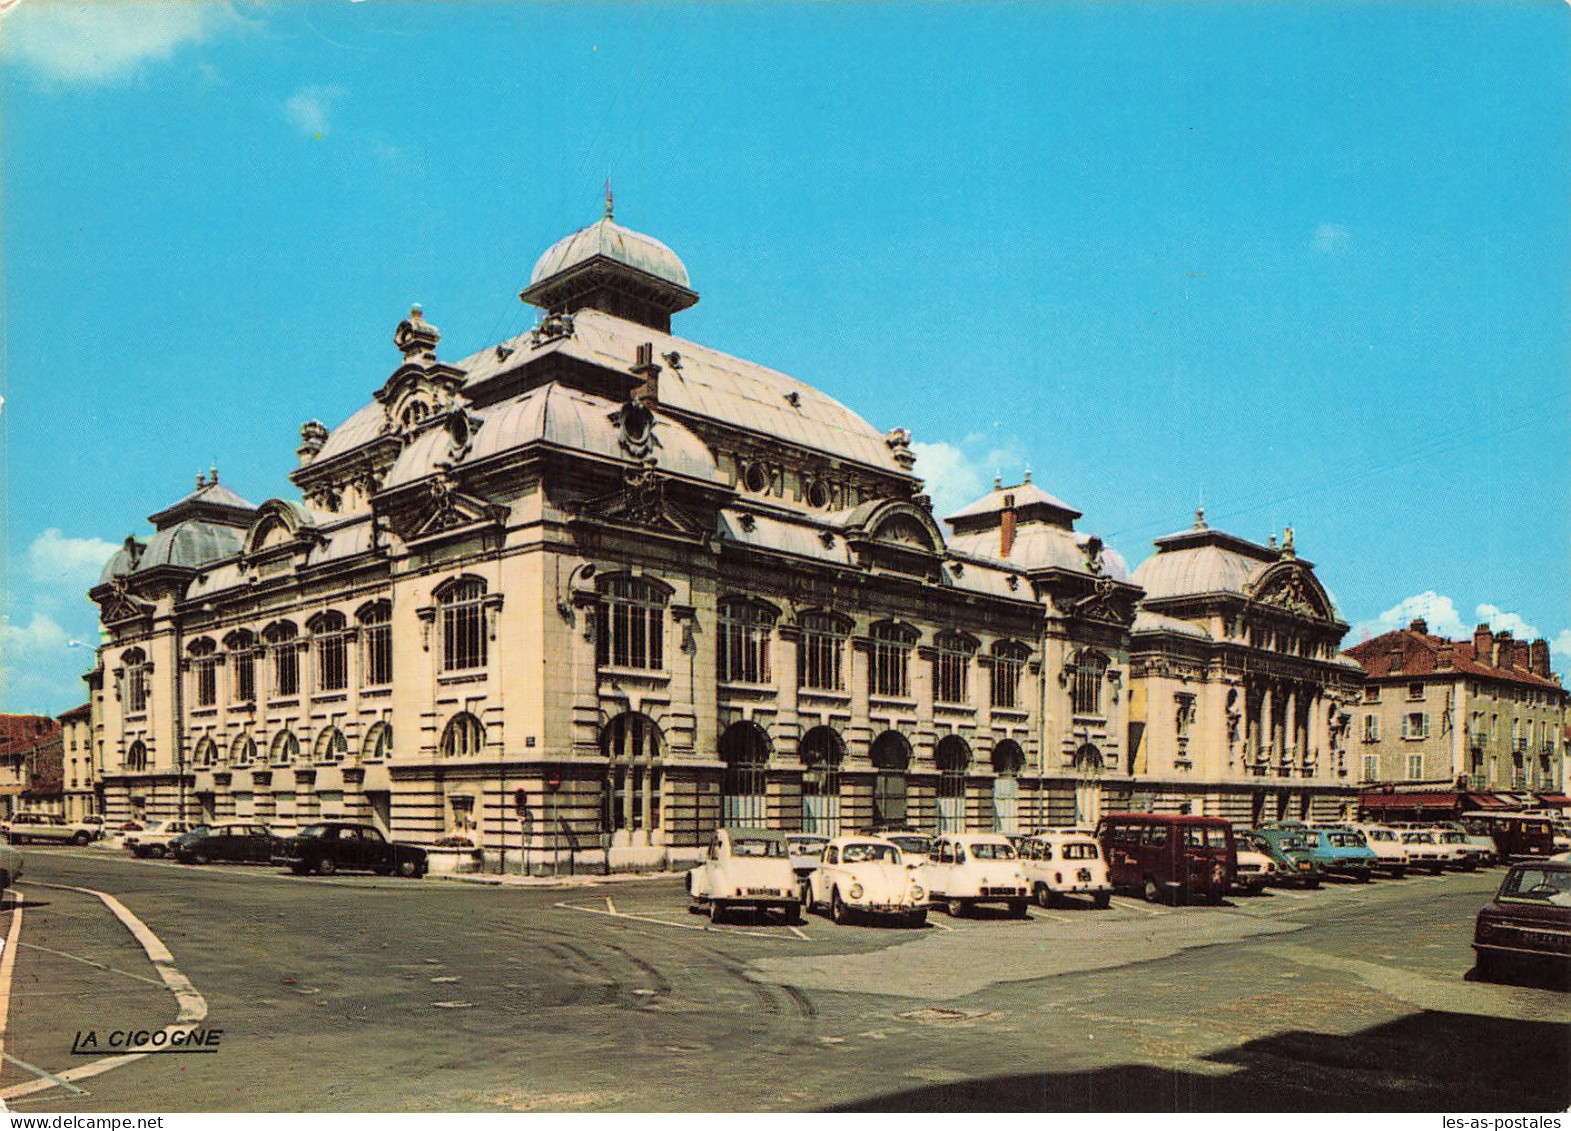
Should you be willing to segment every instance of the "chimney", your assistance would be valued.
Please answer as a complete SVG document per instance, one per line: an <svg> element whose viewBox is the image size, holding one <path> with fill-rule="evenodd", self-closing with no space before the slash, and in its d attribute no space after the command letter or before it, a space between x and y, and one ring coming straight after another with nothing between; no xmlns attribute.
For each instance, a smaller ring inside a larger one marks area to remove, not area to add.
<svg viewBox="0 0 1571 1131"><path fill-rule="evenodd" d="M1491 664L1497 668L1509 666L1513 657L1512 634L1510 630L1502 630L1493 637L1494 646Z"/></svg>
<svg viewBox="0 0 1571 1131"><path fill-rule="evenodd" d="M1475 627L1473 638L1474 660L1481 664L1488 664L1491 658L1492 638L1488 624L1480 624Z"/></svg>
<svg viewBox="0 0 1571 1131"><path fill-rule="evenodd" d="M1005 559L1009 558L1015 538L1017 518L1015 507L1015 496L1007 493L1003 498L1003 509L1001 517L1000 534L1000 556Z"/></svg>
<svg viewBox="0 0 1571 1131"><path fill-rule="evenodd" d="M1422 618L1416 618L1411 622L1409 627L1411 631L1424 635L1428 635L1428 628L1426 620Z"/></svg>
<svg viewBox="0 0 1571 1131"><path fill-rule="evenodd" d="M1453 649L1452 642L1448 640L1443 640L1437 650L1435 664L1436 670L1443 671L1453 669Z"/></svg>
<svg viewBox="0 0 1571 1131"><path fill-rule="evenodd" d="M1535 674L1546 679L1550 677L1550 651L1548 641L1542 638L1533 641L1530 647L1530 670Z"/></svg>
<svg viewBox="0 0 1571 1131"><path fill-rule="evenodd" d="M653 360L653 343L646 343L636 346L636 361L630 372L642 378L641 383L633 389L630 395L631 399L649 407L659 402L659 375L662 367Z"/></svg>

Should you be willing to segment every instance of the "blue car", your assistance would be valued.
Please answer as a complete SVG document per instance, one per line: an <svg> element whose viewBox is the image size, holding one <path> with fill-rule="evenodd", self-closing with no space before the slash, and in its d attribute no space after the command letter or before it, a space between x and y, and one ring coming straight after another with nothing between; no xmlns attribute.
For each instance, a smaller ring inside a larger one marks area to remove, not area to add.
<svg viewBox="0 0 1571 1131"><path fill-rule="evenodd" d="M1360 882L1370 881L1378 861L1377 854L1369 847L1360 831L1342 828L1305 828L1302 833L1313 858L1327 874L1346 876Z"/></svg>

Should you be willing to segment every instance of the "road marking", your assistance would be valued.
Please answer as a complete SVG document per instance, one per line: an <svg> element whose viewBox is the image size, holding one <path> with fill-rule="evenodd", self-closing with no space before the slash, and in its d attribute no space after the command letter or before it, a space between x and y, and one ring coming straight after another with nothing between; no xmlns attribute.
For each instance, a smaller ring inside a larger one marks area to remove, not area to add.
<svg viewBox="0 0 1571 1131"><path fill-rule="evenodd" d="M929 917L929 922L936 928L946 931L954 932L957 929L937 919Z"/></svg>
<svg viewBox="0 0 1571 1131"><path fill-rule="evenodd" d="M22 920L22 906L19 898L14 904L10 924L5 941L9 943L0 955L0 1054L3 1054L5 1036L8 1031L8 1015L15 958L20 942L20 928ZM5 1110L4 1097L0 1094L0 1110ZM0 889L0 899L5 893Z"/></svg>
<svg viewBox="0 0 1571 1131"><path fill-rule="evenodd" d="M166 1034L184 1033L206 1018L208 1009L206 1001L189 980L174 964L171 952L146 924L114 897L104 892L76 886L30 881L29 885L79 892L97 897L133 936L144 951L165 985L174 995L179 1006L176 1020L163 1028ZM104 1058L52 1075L45 1073L39 1079L0 1090L0 1100L8 1100L59 1087L64 1083L91 1077L142 1059L151 1054L143 1052L133 1052ZM9 990L8 969L0 977ZM13 959L15 948L7 948L7 959Z"/></svg>
<svg viewBox="0 0 1571 1131"><path fill-rule="evenodd" d="M733 935L742 935L784 941L788 937L775 933L769 933L732 928L717 927L709 924L697 924L671 921L648 916L618 912L591 907L580 906L558 901L554 906L563 909L633 921L644 922L672 928ZM805 941L812 941L804 934L795 931L796 936Z"/></svg>
<svg viewBox="0 0 1571 1131"><path fill-rule="evenodd" d="M1046 919L1056 922L1063 923L1071 923L1075 921L1067 916L1056 915L1046 911L1038 909L1032 912L1032 917Z"/></svg>
<svg viewBox="0 0 1571 1131"><path fill-rule="evenodd" d="M52 1082L54 1086L61 1087L77 1095L89 1095L86 1090L79 1088L60 1077L21 1060L9 1054L3 1054L4 1060L32 1073L36 1076Z"/></svg>
<svg viewBox="0 0 1571 1131"><path fill-rule="evenodd" d="M162 981L146 977L112 967L102 963L75 955L30 943L22 943L18 945L66 958L108 972L115 973L156 986L165 985Z"/></svg>
<svg viewBox="0 0 1571 1131"><path fill-rule="evenodd" d="M607 909L613 915L617 914L617 910L611 897L608 895L604 897Z"/></svg>
<svg viewBox="0 0 1571 1131"><path fill-rule="evenodd" d="M1168 914L1168 910L1151 907L1142 902L1138 902L1121 897L1113 897L1111 901L1114 905L1131 910L1136 910L1148 915L1156 916Z"/></svg>
<svg viewBox="0 0 1571 1131"><path fill-rule="evenodd" d="M805 941L810 941L808 936L797 927L794 925L788 925L788 930L797 937Z"/></svg>

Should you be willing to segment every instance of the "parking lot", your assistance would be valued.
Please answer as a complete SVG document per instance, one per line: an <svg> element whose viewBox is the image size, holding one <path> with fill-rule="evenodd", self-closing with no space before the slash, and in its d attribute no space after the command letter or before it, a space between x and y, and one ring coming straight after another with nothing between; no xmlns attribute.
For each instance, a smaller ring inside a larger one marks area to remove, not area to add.
<svg viewBox="0 0 1571 1131"><path fill-rule="evenodd" d="M1032 908L1023 920L984 910L966 919L934 914L923 929L836 924L816 914L797 926L739 915L717 925L689 912L679 878L529 887L371 877L298 878L266 867L192 868L67 847L28 852L0 1087L13 1110L789 1110L832 1107L1306 1109L1565 1107L1566 995L1548 987L1470 982L1472 918L1500 878L1499 870L1233 897L1219 907L1167 907L1116 896L1111 907ZM213 1055L145 1057L73 1082L74 1090L38 1082L88 1060L70 1051L81 1031L168 1025L184 1006L141 945L93 891L111 895L155 935L203 1005L202 1025L224 1030ZM1338 1065L1338 1090L1325 1089L1326 1065Z"/></svg>

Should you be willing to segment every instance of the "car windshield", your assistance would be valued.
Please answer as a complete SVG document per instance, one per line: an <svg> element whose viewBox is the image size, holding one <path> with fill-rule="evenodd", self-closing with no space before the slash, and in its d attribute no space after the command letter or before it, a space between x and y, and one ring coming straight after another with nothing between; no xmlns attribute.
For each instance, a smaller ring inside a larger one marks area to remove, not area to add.
<svg viewBox="0 0 1571 1131"><path fill-rule="evenodd" d="M900 859L899 851L891 844L854 843L845 846L842 853L842 861L847 864L872 861L881 862L898 863Z"/></svg>
<svg viewBox="0 0 1571 1131"><path fill-rule="evenodd" d="M1079 859L1097 859L1099 854L1097 845L1093 842L1084 842L1073 841L1062 844L1061 848L1062 858L1074 860Z"/></svg>
<svg viewBox="0 0 1571 1131"><path fill-rule="evenodd" d="M1445 843L1467 843L1468 839L1465 834L1459 832L1449 831L1442 831L1440 834L1441 841Z"/></svg>
<svg viewBox="0 0 1571 1131"><path fill-rule="evenodd" d="M734 856L765 858L780 858L787 855L785 840L757 837L740 837L732 839L732 851Z"/></svg>
<svg viewBox="0 0 1571 1131"><path fill-rule="evenodd" d="M1358 835L1350 832L1333 832L1327 834L1330 844L1337 847L1362 847L1364 842Z"/></svg>
<svg viewBox="0 0 1571 1131"><path fill-rule="evenodd" d="M969 846L969 854L976 859L1008 860L1017 858L1018 854L1014 847L1007 843L978 842Z"/></svg>
<svg viewBox="0 0 1571 1131"><path fill-rule="evenodd" d="M298 835L302 838L317 839L326 836L327 828L323 825L311 825L301 830Z"/></svg>
<svg viewBox="0 0 1571 1131"><path fill-rule="evenodd" d="M894 843L905 853L926 854L928 846L927 838L919 836L892 836L888 838Z"/></svg>
<svg viewBox="0 0 1571 1131"><path fill-rule="evenodd" d="M1534 867L1517 867L1512 870L1502 885L1498 898L1504 901L1543 903L1571 907L1571 871Z"/></svg>
<svg viewBox="0 0 1571 1131"><path fill-rule="evenodd" d="M1284 850L1306 850L1309 846L1305 838L1298 836L1279 837L1276 842L1279 847Z"/></svg>

